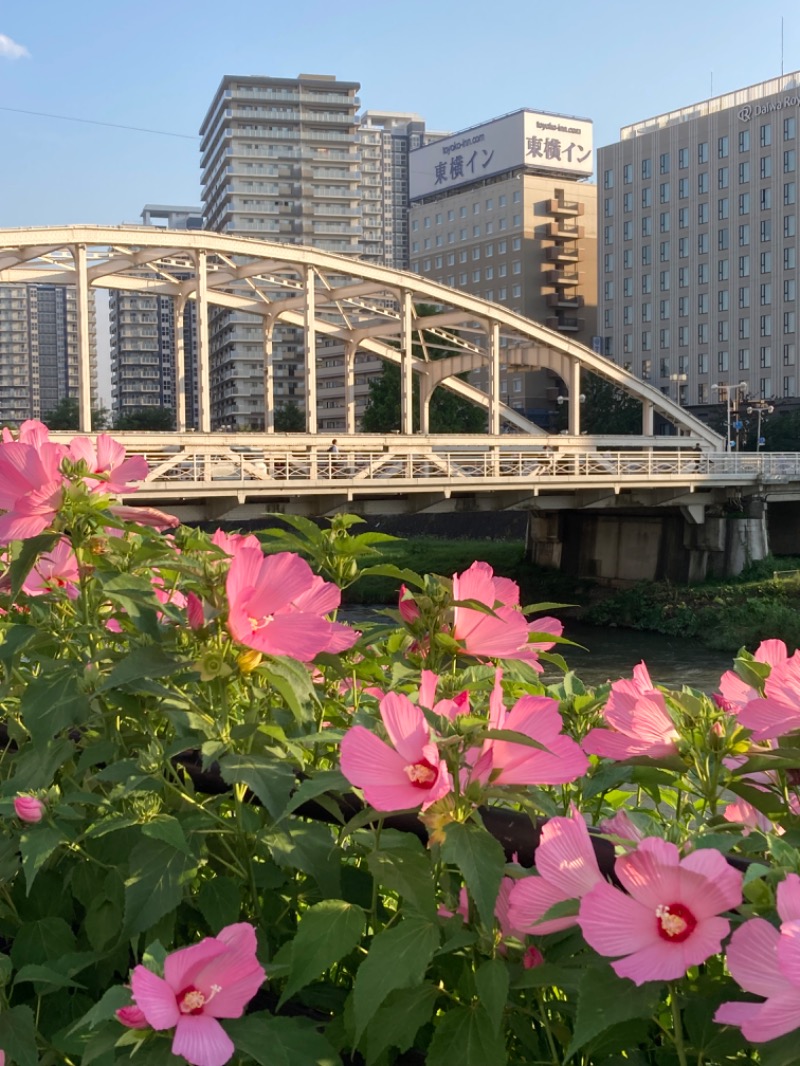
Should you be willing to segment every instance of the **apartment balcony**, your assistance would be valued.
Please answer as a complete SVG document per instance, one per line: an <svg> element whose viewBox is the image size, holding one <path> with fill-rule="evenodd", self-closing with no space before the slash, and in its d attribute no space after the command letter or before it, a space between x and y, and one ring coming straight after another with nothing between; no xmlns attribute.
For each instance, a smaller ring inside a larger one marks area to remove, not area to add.
<svg viewBox="0 0 800 1066"><path fill-rule="evenodd" d="M545 274L544 283L559 288L573 288L582 284L585 275L580 271L560 269L551 269Z"/></svg>
<svg viewBox="0 0 800 1066"><path fill-rule="evenodd" d="M546 296L547 307L560 310L578 310L584 306L584 297L579 295L569 296L563 293L553 293Z"/></svg>
<svg viewBox="0 0 800 1066"><path fill-rule="evenodd" d="M584 320L574 317L568 317L548 317L545 321L546 326L551 329L561 332L577 332L584 328Z"/></svg>
<svg viewBox="0 0 800 1066"><path fill-rule="evenodd" d="M548 201L548 214L560 217L578 217L584 214L585 206L583 203L562 200L560 199L552 199Z"/></svg>
<svg viewBox="0 0 800 1066"><path fill-rule="evenodd" d="M585 233L585 227L561 222L550 222L547 227L547 238L554 240L578 240L583 238Z"/></svg>
<svg viewBox="0 0 800 1066"><path fill-rule="evenodd" d="M548 261L560 263L578 263L581 259L581 250L579 246L570 244L566 246L555 246L546 248L546 257Z"/></svg>

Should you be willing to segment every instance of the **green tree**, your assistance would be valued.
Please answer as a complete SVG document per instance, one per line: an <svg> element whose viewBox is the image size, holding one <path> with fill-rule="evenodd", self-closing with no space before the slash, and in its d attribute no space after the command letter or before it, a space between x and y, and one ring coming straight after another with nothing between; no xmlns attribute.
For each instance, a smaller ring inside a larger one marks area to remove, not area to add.
<svg viewBox="0 0 800 1066"><path fill-rule="evenodd" d="M580 417L581 431L590 434L623 435L638 435L642 433L642 403L611 382L587 373L582 380L582 394L585 398L581 406ZM566 429L568 425L568 406L566 402L558 413L558 429Z"/></svg>
<svg viewBox="0 0 800 1066"><path fill-rule="evenodd" d="M399 366L385 361L381 373L368 382L369 396L361 421L361 430L371 433L389 433L401 429L401 372ZM486 411L473 403L456 395L442 385L434 391L430 405L430 432L435 433L482 433L487 431L488 419ZM415 374L412 397L414 430L418 432L420 423L419 383ZM436 339L432 334L426 337L428 355L432 360L444 358L450 353L436 346ZM419 317L436 313L437 308L421 304L416 310ZM414 354L420 355L419 346L415 343ZM463 380L468 375L460 375Z"/></svg>
<svg viewBox="0 0 800 1066"><path fill-rule="evenodd" d="M51 430L79 430L79 405L77 397L64 397L53 410L42 415L42 422ZM100 407L93 409L91 415L92 430L101 430L108 427L110 420L110 413L104 405L100 405Z"/></svg>
<svg viewBox="0 0 800 1066"><path fill-rule="evenodd" d="M173 409L158 406L140 408L119 416L115 419L114 428L123 431L173 431L175 427L175 415Z"/></svg>
<svg viewBox="0 0 800 1066"><path fill-rule="evenodd" d="M770 416L762 418L762 435L766 442L761 450L770 451L800 451L800 411L796 410L784 413L775 412ZM752 436L755 441L755 424L757 419L757 415L750 415L753 428Z"/></svg>
<svg viewBox="0 0 800 1066"><path fill-rule="evenodd" d="M295 401L291 400L281 407L275 410L274 417L274 427L276 432L304 432L306 427L304 414Z"/></svg>

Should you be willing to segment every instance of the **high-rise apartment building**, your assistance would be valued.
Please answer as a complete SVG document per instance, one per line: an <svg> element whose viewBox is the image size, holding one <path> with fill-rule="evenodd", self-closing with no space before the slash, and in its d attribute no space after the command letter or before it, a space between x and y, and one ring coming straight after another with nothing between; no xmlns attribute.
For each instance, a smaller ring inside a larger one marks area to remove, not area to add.
<svg viewBox="0 0 800 1066"><path fill-rule="evenodd" d="M40 418L55 410L64 399L78 398L79 384L78 357L78 309L74 287L34 283L22 284L0 283L0 423L14 425L31 418ZM91 389L93 402L97 394L96 328L94 294L89 292L89 329L91 364Z"/></svg>
<svg viewBox="0 0 800 1066"><path fill-rule="evenodd" d="M177 405L176 328L181 329L184 358L186 422L189 427L198 426L198 402L196 324L196 307L193 301L187 301L180 325L175 322L175 302L171 297L152 294L112 290L109 294L109 312L111 349L112 409L115 420L147 409L164 408L174 413ZM146 205L141 214L143 224L182 230L202 229L202 210L198 207L160 205Z"/></svg>
<svg viewBox="0 0 800 1066"><path fill-rule="evenodd" d="M592 124L588 120L538 113L525 109L452 135L411 153L410 261L413 272L505 306L589 345L596 333L596 187L584 180L593 173ZM547 428L553 420L555 397L567 387L549 370L528 374L509 364L502 368L501 389L508 404ZM474 374L475 384L487 387L486 371Z"/></svg>
<svg viewBox="0 0 800 1066"><path fill-rule="evenodd" d="M598 162L601 239L599 249L599 327L607 355L682 403L692 405L726 402L729 388L742 382L751 399L797 396L798 126L800 122L800 73L793 73L623 127L619 142L600 149Z"/></svg>
<svg viewBox="0 0 800 1066"><path fill-rule="evenodd" d="M201 161L205 227L225 233L317 247L325 251L357 255L365 252L361 222L357 83L340 81L329 75L301 75L297 78L224 76L201 127ZM211 398L213 427L265 429L263 386L264 343L261 322L256 316L220 309L211 315ZM276 408L289 401L304 406L304 353L301 333L292 327L277 326L273 336ZM337 348L329 360L335 363L342 351ZM326 345L320 342L321 356L327 356Z"/></svg>
<svg viewBox="0 0 800 1066"><path fill-rule="evenodd" d="M423 117L412 113L367 110L362 114L359 135L361 150L361 207L365 249L383 265L404 270L409 268L409 152L449 134L427 131Z"/></svg>

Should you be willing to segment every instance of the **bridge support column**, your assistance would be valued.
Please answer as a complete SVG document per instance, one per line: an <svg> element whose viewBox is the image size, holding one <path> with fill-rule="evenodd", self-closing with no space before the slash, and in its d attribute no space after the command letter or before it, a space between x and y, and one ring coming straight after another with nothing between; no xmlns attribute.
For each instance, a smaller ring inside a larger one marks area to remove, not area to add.
<svg viewBox="0 0 800 1066"><path fill-rule="evenodd" d="M195 255L196 279L197 328L197 346L198 400L199 404L198 419L200 432L207 433L211 431L210 359L207 274L207 252L200 249Z"/></svg>
<svg viewBox="0 0 800 1066"><path fill-rule="evenodd" d="M71 249L75 267L77 322L78 383L79 429L82 433L89 433L91 429L91 410L92 406L91 387L91 375L89 287L88 283L86 245L76 245Z"/></svg>
<svg viewBox="0 0 800 1066"><path fill-rule="evenodd" d="M264 374L265 431L269 433L274 433L274 362L273 343L274 321L273 317L268 317L263 320Z"/></svg>
<svg viewBox="0 0 800 1066"><path fill-rule="evenodd" d="M410 292L404 290L402 303L401 370L401 434L412 435L414 431L413 426L413 307L412 296Z"/></svg>
<svg viewBox="0 0 800 1066"><path fill-rule="evenodd" d="M356 433L356 410L355 387L355 363L359 346L355 343L348 343L345 347L345 357L344 361L345 379L346 432L351 435Z"/></svg>
<svg viewBox="0 0 800 1066"><path fill-rule="evenodd" d="M317 381L315 315L315 271L311 268L307 268L305 274L305 311L304 322L306 365L305 383L306 427L308 433L317 434Z"/></svg>
<svg viewBox="0 0 800 1066"><path fill-rule="evenodd" d="M570 371L568 425L570 435L579 436L581 431L580 400L580 364L577 359L573 359L570 364Z"/></svg>
<svg viewBox="0 0 800 1066"><path fill-rule="evenodd" d="M654 405L650 400L643 401L642 424L642 432L644 436L654 436Z"/></svg>
<svg viewBox="0 0 800 1066"><path fill-rule="evenodd" d="M489 332L490 352L489 375L489 391L490 395L489 414L489 425L488 430L491 435L498 435L500 431L500 330L498 322L491 322Z"/></svg>
<svg viewBox="0 0 800 1066"><path fill-rule="evenodd" d="M183 433L187 428L187 416L184 329L184 318L186 306L186 295L180 295L174 299L175 372L176 420L176 432Z"/></svg>

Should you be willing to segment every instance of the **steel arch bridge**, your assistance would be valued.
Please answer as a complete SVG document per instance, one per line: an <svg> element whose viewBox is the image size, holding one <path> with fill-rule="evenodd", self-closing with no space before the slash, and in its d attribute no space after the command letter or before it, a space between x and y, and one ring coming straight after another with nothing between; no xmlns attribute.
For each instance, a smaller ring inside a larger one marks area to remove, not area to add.
<svg viewBox="0 0 800 1066"><path fill-rule="evenodd" d="M172 297L175 304L177 430L186 430L185 361L181 323L189 300L196 305L200 432L211 430L211 393L209 312L214 306L259 316L262 324L264 364L264 398L267 432L273 431L274 393L273 334L279 324L301 328L305 342L305 402L308 433L317 434L317 337L341 341L345 354L345 387L348 433L355 433L355 356L362 350L399 365L401 373L401 434L413 435L412 385L415 374L420 382L420 433L428 433L430 398L441 385L487 410L487 432L496 436L503 421L522 432L539 435L545 432L501 401L501 369L550 369L563 380L568 394L569 434L579 435L582 370L609 381L643 403L643 436L653 436L654 411L662 414L683 433L716 449L722 438L652 386L575 341L500 306L409 273L376 266L362 260L295 245L273 243L203 231L182 231L133 226L110 227L79 225L0 230L0 283L34 282L75 286L77 298L80 430L91 429L90 292L98 288ZM483 367L489 388L485 391L457 376ZM444 358L429 358L432 342ZM435 309L434 314L419 314L422 304Z"/></svg>

